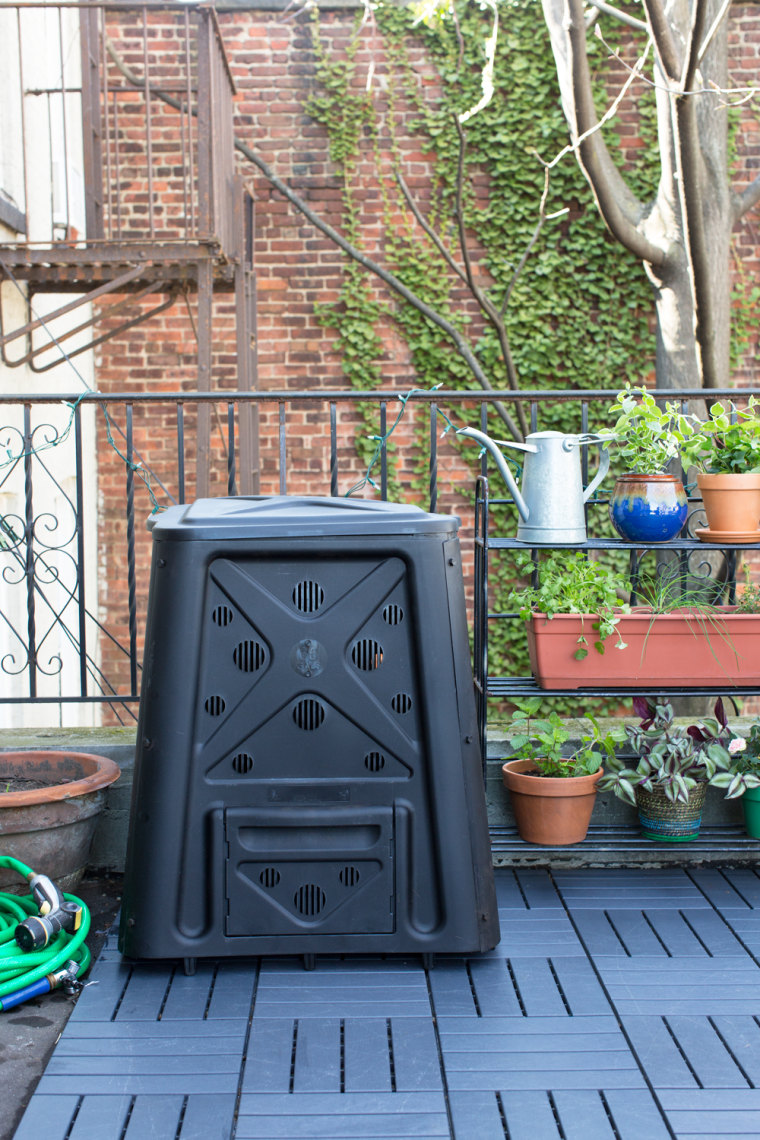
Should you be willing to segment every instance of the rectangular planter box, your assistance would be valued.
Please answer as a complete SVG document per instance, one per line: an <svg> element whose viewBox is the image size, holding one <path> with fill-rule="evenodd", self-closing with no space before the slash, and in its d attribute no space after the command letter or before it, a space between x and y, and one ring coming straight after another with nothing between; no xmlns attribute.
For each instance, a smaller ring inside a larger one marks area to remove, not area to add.
<svg viewBox="0 0 760 1140"><path fill-rule="evenodd" d="M655 615L643 608L622 616L618 627L627 649L615 648L615 637L606 640L604 655L595 650L594 615L559 614L550 619L544 614L535 614L526 622L531 668L540 687L561 689L602 686L639 688L717 685L760 686L760 615L736 613L731 607L725 607L708 616L687 610ZM587 639L588 655L580 661L574 658L582 633Z"/></svg>

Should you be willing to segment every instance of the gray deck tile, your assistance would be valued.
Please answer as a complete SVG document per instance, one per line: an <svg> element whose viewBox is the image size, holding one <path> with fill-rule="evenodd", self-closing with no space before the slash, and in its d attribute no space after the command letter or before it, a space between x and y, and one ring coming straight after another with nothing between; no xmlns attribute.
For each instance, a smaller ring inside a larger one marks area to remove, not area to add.
<svg viewBox="0 0 760 1140"><path fill-rule="evenodd" d="M730 925L737 939L747 952L760 961L760 910L743 910L745 911L724 912L725 916L730 914Z"/></svg>
<svg viewBox="0 0 760 1140"><path fill-rule="evenodd" d="M515 870L504 870L496 874L495 882L497 902L499 909L507 909L521 911L527 910L527 903L521 890Z"/></svg>
<svg viewBox="0 0 760 1140"><path fill-rule="evenodd" d="M424 1137L428 1140L449 1140L450 1134L445 1103L442 1093L398 1093L365 1095L345 1093L341 1094L244 1094L241 1099L236 1136L237 1140L304 1140L309 1137L324 1140L358 1140L369 1137L373 1140L410 1137Z"/></svg>
<svg viewBox="0 0 760 1140"><path fill-rule="evenodd" d="M169 966L139 965L133 968L122 999L115 1016L119 1020L137 1020L152 1021L157 1019L169 990L173 971Z"/></svg>
<svg viewBox="0 0 760 1140"><path fill-rule="evenodd" d="M732 1016L724 1015L716 1015L710 1019L715 1031L719 1034L733 1058L753 1086L760 1087L760 1026L755 1016L746 1013Z"/></svg>
<svg viewBox="0 0 760 1140"><path fill-rule="evenodd" d="M132 972L132 967L119 961L98 962L96 968L87 979L90 984L86 984L80 995L69 1019L69 1024L80 1019L110 1019L121 1000Z"/></svg>
<svg viewBox="0 0 760 1140"><path fill-rule="evenodd" d="M520 1015L522 1011L509 970L508 964L502 960L479 961L475 958L467 961L467 971L474 993L477 1009L481 1016L499 1016Z"/></svg>
<svg viewBox="0 0 760 1140"><path fill-rule="evenodd" d="M584 955L583 948L566 912L555 908L538 910L500 910L501 941L488 955L489 958L505 958L564 955Z"/></svg>
<svg viewBox="0 0 760 1140"><path fill-rule="evenodd" d="M558 986L571 1015L577 1017L609 1013L610 1004L592 966L587 959L552 957L551 964Z"/></svg>
<svg viewBox="0 0 760 1140"><path fill-rule="evenodd" d="M314 971L305 971L299 964L286 969L264 960L261 967L256 995L255 1012L256 1017L339 1017L429 1016L430 1006L425 973L420 963L401 969L387 962L363 962L319 963Z"/></svg>
<svg viewBox="0 0 760 1140"><path fill-rule="evenodd" d="M686 1061L680 1048L662 1016L631 1015L623 1017L622 1022L636 1056L655 1087L695 1089L699 1087L698 1081Z"/></svg>
<svg viewBox="0 0 760 1140"><path fill-rule="evenodd" d="M702 1140L714 1140L718 1137L740 1137L757 1139L760 1135L760 1089L746 1090L695 1090L686 1094L676 1091L664 1091L660 1093L660 1100L667 1118L679 1139L685 1135L698 1136Z"/></svg>
<svg viewBox="0 0 760 1140"><path fill-rule="evenodd" d="M435 969L430 972L429 982L435 1016L452 1015L469 1015L476 1018L478 1011L476 1000L466 962L462 961L448 962L436 964ZM516 1016L521 1016L520 1005L513 991L513 999L509 1011Z"/></svg>
<svg viewBox="0 0 760 1140"><path fill-rule="evenodd" d="M495 1091L487 1092L450 1092L449 1099L452 1129L455 1140L503 1140L504 1132L499 1103Z"/></svg>
<svg viewBox="0 0 760 1140"><path fill-rule="evenodd" d="M554 1095L555 1109L561 1126L564 1140L616 1140L615 1135L604 1104L598 1091L584 1090L579 1091L559 1090Z"/></svg>
<svg viewBox="0 0 760 1140"><path fill-rule="evenodd" d="M548 871L534 869L536 870L517 869L515 873L522 892L530 909L540 909L549 908L562 909L562 902L558 894L551 876Z"/></svg>
<svg viewBox="0 0 760 1140"><path fill-rule="evenodd" d="M440 1018L439 1033L447 1084L450 1090L470 1091L536 1089L597 1089L602 1081L613 1087L642 1088L644 1081L614 1017L579 1018L558 1017L517 1019L507 1018Z"/></svg>
<svg viewBox="0 0 760 1140"><path fill-rule="evenodd" d="M705 1015L727 1013L742 1013L757 1007L760 990L760 969L752 960L706 958L700 964L697 978L693 982L683 960L675 958L642 958L622 960L608 958L597 959L597 965L611 1001L622 1017L632 1014L658 1014L662 1016L681 1014Z"/></svg>
<svg viewBox="0 0 760 1140"><path fill-rule="evenodd" d="M717 1089L723 1088L746 1089L750 1084L712 1023L704 1016L676 1016L666 1018L668 1027L673 1033L703 1088ZM659 1088L662 1082L652 1077L652 1084Z"/></svg>
<svg viewBox="0 0 760 1140"><path fill-rule="evenodd" d="M576 871L558 870L554 872L554 879L563 900L571 911L577 908L588 909L622 910L708 908L711 903L681 869L649 871L640 869L600 870L585 869Z"/></svg>
<svg viewBox="0 0 760 1140"><path fill-rule="evenodd" d="M215 970L213 964L199 963L196 974L192 976L186 976L180 969L173 974L161 1017L165 1020L203 1019L207 1007L210 992L214 982Z"/></svg>
<svg viewBox="0 0 760 1140"><path fill-rule="evenodd" d="M254 1016L249 1039L242 1088L247 1092L287 1093L290 1088L293 1048L296 1031L294 1018L259 1018Z"/></svg>
<svg viewBox="0 0 760 1140"><path fill-rule="evenodd" d="M725 909L734 910L743 910L760 906L760 882L751 870L744 872L726 871L716 868L695 868L690 871L690 876L711 903L720 911Z"/></svg>
<svg viewBox="0 0 760 1140"><path fill-rule="evenodd" d="M14 1140L39 1140L43 1136L48 1140L64 1140L68 1137L72 1120L80 1104L80 1096L72 1094L55 1097L44 1097L34 1094L31 1099L22 1119L15 1133Z"/></svg>
<svg viewBox="0 0 760 1140"><path fill-rule="evenodd" d="M672 1140L672 1134L663 1119L663 1115L649 1091L612 1090L605 1088L604 1096L620 1140ZM718 1140L718 1134L711 1139Z"/></svg>
<svg viewBox="0 0 760 1140"><path fill-rule="evenodd" d="M534 959L517 959L510 964L514 975L516 987L526 1016L551 1016L569 1012L553 973L549 962L545 957Z"/></svg>
<svg viewBox="0 0 760 1140"><path fill-rule="evenodd" d="M202 962L192 978L172 963L124 963L111 945L95 967L16 1134L20 1140L175 1140L277 1140L540 1140L725 1140L760 1136L760 877L753 871L708 870L511 871L497 874L504 938L497 950L482 956L440 955L427 973L419 959L317 957L315 970L305 971L299 958Z"/></svg>
<svg viewBox="0 0 760 1140"><path fill-rule="evenodd" d="M393 1055L395 1087L397 1092L434 1091L442 1089L442 1080L437 1041L433 1025L429 1019L393 1018L390 1025Z"/></svg>
<svg viewBox="0 0 760 1140"><path fill-rule="evenodd" d="M251 1002L258 977L258 964L256 960L246 961L236 961L222 962L217 970L206 1016L210 1019L233 1019L249 1016Z"/></svg>
<svg viewBox="0 0 760 1140"><path fill-rule="evenodd" d="M120 1096L152 1095L180 1093L187 1096L192 1093L213 1094L236 1094L239 1079L238 1072L214 1074L202 1074L190 1073L185 1070L179 1073L157 1074L133 1074L122 1072L96 1075L78 1074L76 1078L76 1089L89 1100L98 1094L107 1094L105 1099L112 1100ZM71 1089L73 1078L69 1075L61 1076L49 1075L46 1071L37 1087L37 1093L44 1095L63 1095Z"/></svg>
<svg viewBox="0 0 760 1140"><path fill-rule="evenodd" d="M345 1051L344 1070L345 1091L352 1093L373 1092L390 1093L392 1089L391 1047L388 1019L347 1019L344 1028ZM393 1024L394 1049L400 1032L398 1026L403 1019L397 1019ZM419 1024L431 1029L426 1020L420 1019Z"/></svg>
<svg viewBox="0 0 760 1140"><path fill-rule="evenodd" d="M501 1094L501 1100L510 1140L558 1140L560 1134L556 1122L552 1106L547 1092L526 1091L522 1092L515 1091Z"/></svg>
<svg viewBox="0 0 760 1140"><path fill-rule="evenodd" d="M340 1092L341 1080L341 1028L339 1019L307 1018L298 1021L298 1028L293 1068L293 1093L326 1092Z"/></svg>

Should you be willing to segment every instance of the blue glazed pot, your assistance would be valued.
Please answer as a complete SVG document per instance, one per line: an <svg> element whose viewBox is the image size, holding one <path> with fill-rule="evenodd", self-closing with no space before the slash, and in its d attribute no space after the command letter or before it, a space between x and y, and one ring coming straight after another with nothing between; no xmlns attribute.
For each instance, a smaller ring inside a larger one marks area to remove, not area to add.
<svg viewBox="0 0 760 1140"><path fill-rule="evenodd" d="M618 477L614 487L609 506L610 517L618 533L628 541L647 543L666 542L677 536L685 523L688 511L688 502L682 482L675 477L667 474L651 475L626 474Z"/></svg>

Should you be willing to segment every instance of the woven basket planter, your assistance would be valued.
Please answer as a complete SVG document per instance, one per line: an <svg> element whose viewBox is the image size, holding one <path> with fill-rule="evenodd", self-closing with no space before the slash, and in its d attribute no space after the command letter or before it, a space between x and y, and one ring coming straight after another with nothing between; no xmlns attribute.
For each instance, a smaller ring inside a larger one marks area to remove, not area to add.
<svg viewBox="0 0 760 1140"><path fill-rule="evenodd" d="M668 842L686 842L698 838L707 784L699 783L690 790L688 802L684 803L670 801L660 789L649 792L642 788L636 788L635 793L642 833L645 838Z"/></svg>

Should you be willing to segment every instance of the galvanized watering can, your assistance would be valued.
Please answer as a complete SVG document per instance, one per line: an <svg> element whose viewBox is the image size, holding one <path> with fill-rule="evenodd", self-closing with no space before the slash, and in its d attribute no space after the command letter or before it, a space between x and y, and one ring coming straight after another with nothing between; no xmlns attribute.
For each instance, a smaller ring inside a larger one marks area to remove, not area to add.
<svg viewBox="0 0 760 1140"><path fill-rule="evenodd" d="M517 539L531 545L550 545L560 543L582 543L586 541L584 505L607 473L610 460L609 451L601 445L614 437L610 435L568 435L553 430L528 434L525 443L495 441L482 432L472 428L462 428L456 433L473 438L492 454L500 473L513 497L521 518L516 535ZM579 448L592 444L599 448L600 461L598 473L583 491ZM519 490L501 451L502 446L525 452L521 485Z"/></svg>

